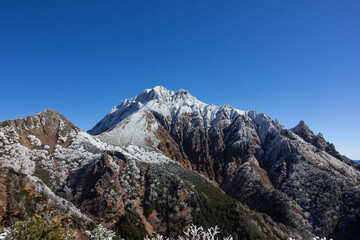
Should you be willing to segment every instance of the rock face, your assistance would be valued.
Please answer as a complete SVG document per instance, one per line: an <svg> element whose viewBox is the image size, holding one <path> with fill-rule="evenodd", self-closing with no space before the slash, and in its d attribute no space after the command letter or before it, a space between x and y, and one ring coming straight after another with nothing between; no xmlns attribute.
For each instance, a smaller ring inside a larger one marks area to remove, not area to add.
<svg viewBox="0 0 360 240"><path fill-rule="evenodd" d="M198 225L209 226L216 224L221 228L224 235L232 234L235 239L266 239L284 237L288 235L299 235L300 233L289 229L287 233L279 229L275 222L265 222L262 215L253 213L249 208L232 198L227 196L196 173L183 168L174 162L166 161L157 163L149 162L138 161L128 154L115 151L106 151L100 160L81 170L70 178L66 188L72 189L71 201L84 213L92 218L102 222L105 226L114 228L120 236L126 238L133 237L137 239L143 238L148 234L158 233L173 236L179 234L184 227L193 223ZM148 154L137 148L129 148L127 153ZM138 235L128 231L134 227L134 223L139 226L132 230Z"/></svg>
<svg viewBox="0 0 360 240"><path fill-rule="evenodd" d="M202 103L185 90L169 91L162 87L146 90L137 97L123 101L112 109L89 133L95 135L104 142L120 146L134 144L151 150L159 150L164 154L189 169L195 170L210 179L217 182L225 192L247 204L253 209L267 214L274 220L296 229L305 236L315 235L345 239L351 239L359 233L355 225L360 224L358 214L360 207L358 202L360 174L355 165L336 151L333 145L325 141L321 134L315 136L303 121L290 131L266 115L253 111L240 111L227 105L217 106Z"/></svg>
<svg viewBox="0 0 360 240"><path fill-rule="evenodd" d="M336 150L334 145L326 141L321 133L317 135L314 134L306 124L302 119L296 127L292 128L291 130L302 138L307 142L310 143L319 149L326 152L332 156L360 170L359 166L358 166L352 161L348 158L347 157L342 155L338 152Z"/></svg>

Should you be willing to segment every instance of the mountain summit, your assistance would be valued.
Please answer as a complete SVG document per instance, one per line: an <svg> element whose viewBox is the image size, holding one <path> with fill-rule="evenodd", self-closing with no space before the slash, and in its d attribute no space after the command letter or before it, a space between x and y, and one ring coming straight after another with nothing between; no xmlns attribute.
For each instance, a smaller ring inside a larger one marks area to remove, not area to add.
<svg viewBox="0 0 360 240"><path fill-rule="evenodd" d="M187 91L182 89L175 92L159 86L157 87L146 90L134 98L125 100L116 106L93 128L88 132L93 135L98 135L99 138L114 145L122 145L135 144L147 148L156 148L162 142L161 137L168 137L163 135L165 130L169 130L172 125L182 122L183 117L191 117L193 121L200 120L207 129L221 120L217 118L224 112L228 116L232 118L245 113L225 105L219 107L201 102Z"/></svg>
<svg viewBox="0 0 360 240"><path fill-rule="evenodd" d="M182 89L175 92L167 89L161 86L158 86L151 89L147 89L134 98L128 99L123 101L112 109L97 125L88 132L94 135L98 135L102 133L113 129L114 128L129 116L139 111L150 111L152 110L163 113L165 115L173 115L173 113L179 114L186 113L191 113L194 111L203 111L207 108L214 108L214 106L203 103L198 100L187 91Z"/></svg>

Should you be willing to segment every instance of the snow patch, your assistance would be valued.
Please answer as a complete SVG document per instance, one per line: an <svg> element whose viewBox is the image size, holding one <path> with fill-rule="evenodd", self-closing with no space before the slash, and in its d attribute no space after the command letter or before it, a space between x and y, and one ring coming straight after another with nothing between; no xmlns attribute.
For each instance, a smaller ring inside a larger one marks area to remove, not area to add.
<svg viewBox="0 0 360 240"><path fill-rule="evenodd" d="M37 136L31 135L27 136L27 137L31 144L37 146L41 146L42 142L37 138L35 137Z"/></svg>

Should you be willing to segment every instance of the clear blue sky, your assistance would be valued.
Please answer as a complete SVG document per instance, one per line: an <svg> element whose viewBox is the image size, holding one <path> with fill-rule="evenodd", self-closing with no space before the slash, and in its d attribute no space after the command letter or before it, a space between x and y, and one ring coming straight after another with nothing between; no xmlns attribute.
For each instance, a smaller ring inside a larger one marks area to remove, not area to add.
<svg viewBox="0 0 360 240"><path fill-rule="evenodd" d="M255 109L278 119L284 126L291 128L304 119L316 133L321 132L328 141L333 142L340 152L354 159L360 159L360 1L327 0L321 1L288 1L244 1L227 0L223 1L173 1L169 0L119 1L30 1L0 0L0 120L11 119L33 114L49 108L55 109L86 131L94 125L115 105L126 98L134 97L145 89L160 85L172 90L187 89L201 101L218 105L227 104L243 110Z"/></svg>

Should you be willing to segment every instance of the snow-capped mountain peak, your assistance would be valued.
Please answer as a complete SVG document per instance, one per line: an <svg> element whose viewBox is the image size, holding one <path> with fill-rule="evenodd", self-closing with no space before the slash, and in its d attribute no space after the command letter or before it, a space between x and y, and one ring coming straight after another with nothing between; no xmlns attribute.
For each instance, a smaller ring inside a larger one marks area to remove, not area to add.
<svg viewBox="0 0 360 240"><path fill-rule="evenodd" d="M178 125L177 129L180 129L183 121L196 123L199 122L204 128L209 129L217 125L228 126L232 121L238 117L246 115L244 111L238 110L228 105L215 106L215 105L203 103L193 96L186 90L182 89L175 91L170 91L160 85L151 89L147 89L134 98L125 100L116 106L93 128L88 132L93 135L97 135L102 140L111 144L121 146L134 144L146 148L157 149L163 138L161 132L168 131Z"/></svg>
<svg viewBox="0 0 360 240"><path fill-rule="evenodd" d="M214 110L215 106L210 104L206 104L200 101L189 93L188 91L181 89L175 92L167 89L161 86L157 86L151 89L147 89L134 98L124 100L113 108L97 125L88 132L94 135L98 135L111 130L131 115L141 110L145 110L153 112L157 112L167 116L177 116L183 114L189 114L195 112L208 112L209 109Z"/></svg>
<svg viewBox="0 0 360 240"><path fill-rule="evenodd" d="M170 99L174 92L166 89L166 88L161 86L157 86L151 89L147 89L140 94L136 97L135 97L137 101L144 103L149 101L157 99L158 100L165 100Z"/></svg>

